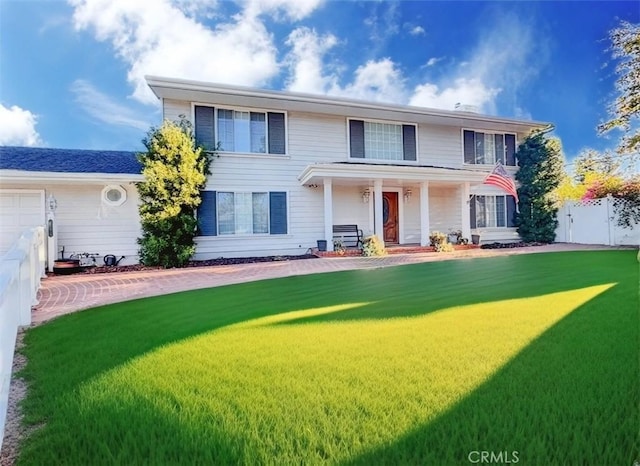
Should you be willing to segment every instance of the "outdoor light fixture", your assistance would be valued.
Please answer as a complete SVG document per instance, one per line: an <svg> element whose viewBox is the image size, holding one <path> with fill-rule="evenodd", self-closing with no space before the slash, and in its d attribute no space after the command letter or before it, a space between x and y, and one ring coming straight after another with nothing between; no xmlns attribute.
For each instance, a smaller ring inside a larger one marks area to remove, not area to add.
<svg viewBox="0 0 640 466"><path fill-rule="evenodd" d="M370 193L368 188L362 192L362 197L363 203L368 203L370 198Z"/></svg>
<svg viewBox="0 0 640 466"><path fill-rule="evenodd" d="M48 198L48 207L50 212L55 212L55 211L57 208L57 201L53 195L54 194L50 194Z"/></svg>
<svg viewBox="0 0 640 466"><path fill-rule="evenodd" d="M404 199L405 203L408 203L412 195L412 190L409 188L408 188L404 190Z"/></svg>

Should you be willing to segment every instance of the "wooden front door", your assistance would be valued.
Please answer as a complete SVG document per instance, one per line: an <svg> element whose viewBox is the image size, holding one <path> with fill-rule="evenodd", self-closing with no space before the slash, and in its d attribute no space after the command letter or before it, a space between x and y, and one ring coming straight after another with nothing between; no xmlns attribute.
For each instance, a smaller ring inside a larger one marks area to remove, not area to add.
<svg viewBox="0 0 640 466"><path fill-rule="evenodd" d="M387 244L398 244L399 240L398 208L398 192L383 192L383 222L384 242Z"/></svg>

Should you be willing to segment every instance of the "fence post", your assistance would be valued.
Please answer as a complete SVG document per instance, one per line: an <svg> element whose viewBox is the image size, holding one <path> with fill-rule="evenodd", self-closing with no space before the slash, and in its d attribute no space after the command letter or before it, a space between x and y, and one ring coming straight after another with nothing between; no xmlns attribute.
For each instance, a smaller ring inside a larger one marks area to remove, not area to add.
<svg viewBox="0 0 640 466"><path fill-rule="evenodd" d="M8 404L9 392L18 323L19 289L15 283L18 279L19 271L19 262L12 260L1 260L0 265L0 450L2 446Z"/></svg>

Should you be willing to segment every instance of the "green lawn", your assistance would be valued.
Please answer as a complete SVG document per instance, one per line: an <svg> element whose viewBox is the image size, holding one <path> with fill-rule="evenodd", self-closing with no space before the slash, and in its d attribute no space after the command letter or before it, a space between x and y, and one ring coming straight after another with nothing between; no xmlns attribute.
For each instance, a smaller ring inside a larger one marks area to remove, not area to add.
<svg viewBox="0 0 640 466"><path fill-rule="evenodd" d="M21 451L20 464L115 464L385 464L470 465L485 450L522 465L631 465L638 456L639 400L639 266L635 251L600 251L526 255L421 264L390 268L293 277L189 292L111 305L63 317L29 331L26 336L28 365L23 373L31 387L24 405L28 424L41 425Z"/></svg>

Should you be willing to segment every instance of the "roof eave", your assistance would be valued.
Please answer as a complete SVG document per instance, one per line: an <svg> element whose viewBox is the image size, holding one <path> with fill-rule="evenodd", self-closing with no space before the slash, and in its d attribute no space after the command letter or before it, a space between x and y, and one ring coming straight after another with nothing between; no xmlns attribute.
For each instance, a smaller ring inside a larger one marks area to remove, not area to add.
<svg viewBox="0 0 640 466"><path fill-rule="evenodd" d="M75 184L101 184L117 182L122 183L133 183L145 180L142 174L124 174L102 173L80 173L58 172L43 172L20 170L0 170L0 185L23 183L53 183L58 184L62 183Z"/></svg>
<svg viewBox="0 0 640 466"><path fill-rule="evenodd" d="M181 79L166 78L155 76L144 76L151 89L158 98L168 98L181 100L192 100L187 97L188 92L239 96L260 99L274 99L308 105L310 109L322 106L340 107L351 110L355 108L363 110L395 112L419 116L427 116L444 120L456 120L456 124L463 125L467 122L481 121L482 122L516 126L525 130L550 128L553 124L546 122L505 118L475 113L393 104L377 103L338 97L333 97L284 91L267 90L238 86L233 86ZM181 93L185 95L181 98Z"/></svg>

